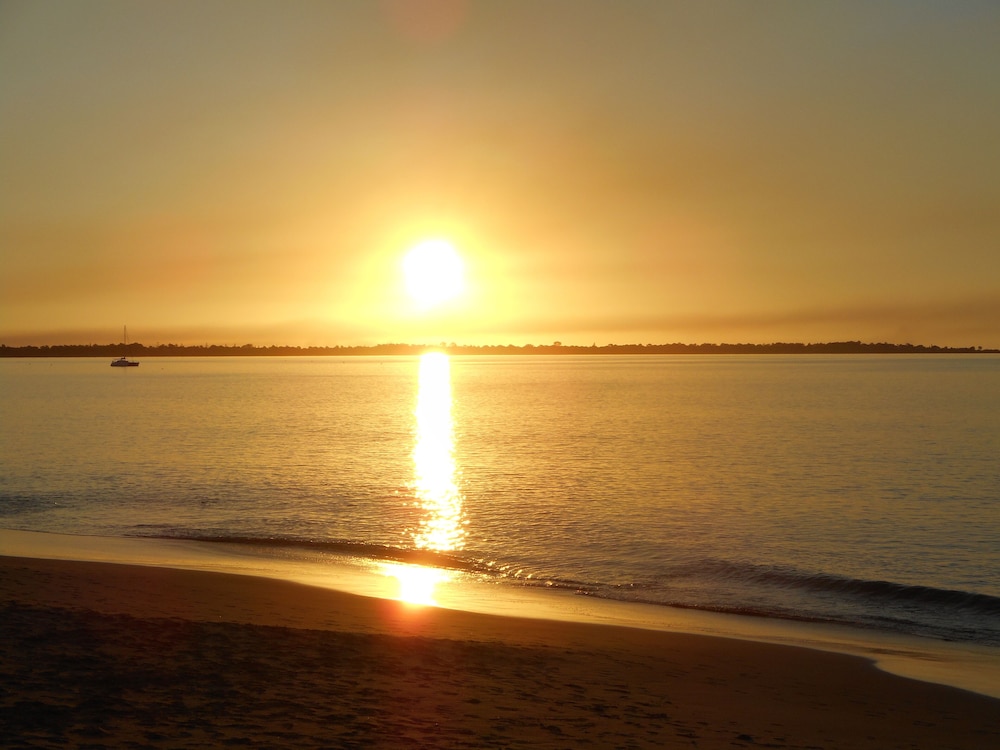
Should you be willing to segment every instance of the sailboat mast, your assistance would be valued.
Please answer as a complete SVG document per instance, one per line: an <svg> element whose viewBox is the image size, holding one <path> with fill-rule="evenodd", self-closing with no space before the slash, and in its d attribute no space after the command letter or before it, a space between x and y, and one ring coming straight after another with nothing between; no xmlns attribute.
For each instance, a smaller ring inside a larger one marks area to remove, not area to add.
<svg viewBox="0 0 1000 750"><path fill-rule="evenodd" d="M135 367L139 365L139 363L135 361L129 361L127 358L127 348L128 344L127 331L127 326L123 326L123 337L124 341L123 346L123 352L122 356L112 361L110 366L117 367Z"/></svg>

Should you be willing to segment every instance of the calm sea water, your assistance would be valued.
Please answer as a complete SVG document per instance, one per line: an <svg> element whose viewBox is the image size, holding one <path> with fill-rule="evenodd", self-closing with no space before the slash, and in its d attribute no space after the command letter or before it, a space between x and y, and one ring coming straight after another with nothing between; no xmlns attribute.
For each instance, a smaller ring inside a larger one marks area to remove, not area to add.
<svg viewBox="0 0 1000 750"><path fill-rule="evenodd" d="M0 527L62 533L209 539L328 553L431 562L517 585L566 588L596 597L798 620L811 619L1000 647L1000 358L993 355L445 357L415 358L151 358L137 368L110 368L106 359L0 359Z"/></svg>

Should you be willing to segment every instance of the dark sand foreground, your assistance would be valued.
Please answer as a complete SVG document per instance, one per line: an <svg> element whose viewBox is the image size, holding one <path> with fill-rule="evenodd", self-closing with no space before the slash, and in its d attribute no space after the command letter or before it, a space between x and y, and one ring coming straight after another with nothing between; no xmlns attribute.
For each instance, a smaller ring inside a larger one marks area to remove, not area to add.
<svg viewBox="0 0 1000 750"><path fill-rule="evenodd" d="M0 557L0 747L173 748L189 747L468 748L977 748L1000 748L1000 700L881 673L862 659L780 646L691 635L497 617L417 607L265 579L147 567Z"/></svg>

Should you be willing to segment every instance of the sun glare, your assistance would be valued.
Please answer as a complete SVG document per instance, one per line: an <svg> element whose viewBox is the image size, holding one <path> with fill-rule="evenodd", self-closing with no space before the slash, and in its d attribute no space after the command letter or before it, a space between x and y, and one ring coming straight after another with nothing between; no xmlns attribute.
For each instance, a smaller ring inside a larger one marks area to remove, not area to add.
<svg viewBox="0 0 1000 750"><path fill-rule="evenodd" d="M447 571L418 565L394 564L385 564L383 570L385 575L395 579L398 583L398 591L395 598L406 603L427 606L438 606L435 597L435 591L438 584L449 581L451 577Z"/></svg>
<svg viewBox="0 0 1000 750"><path fill-rule="evenodd" d="M440 239L432 239L420 242L409 250L402 262L402 268L408 293L417 304L425 308L435 307L456 297L464 291L464 265L460 256L453 245L448 241Z"/></svg>

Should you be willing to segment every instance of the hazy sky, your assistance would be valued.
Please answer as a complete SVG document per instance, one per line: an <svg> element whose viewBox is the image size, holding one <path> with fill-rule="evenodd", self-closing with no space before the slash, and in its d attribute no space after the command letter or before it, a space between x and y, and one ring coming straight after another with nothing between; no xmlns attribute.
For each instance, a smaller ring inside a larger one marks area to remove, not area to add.
<svg viewBox="0 0 1000 750"><path fill-rule="evenodd" d="M1000 346L1000 3L945 0L691 2L554 0L413 0L404 2L0 0L0 344L107 343L120 340L123 323L140 343L371 344L384 342L571 343L757 342L850 340ZM399 262L409 247L431 236L449 239L465 260L466 294L431 311L417 309L405 293Z"/></svg>

